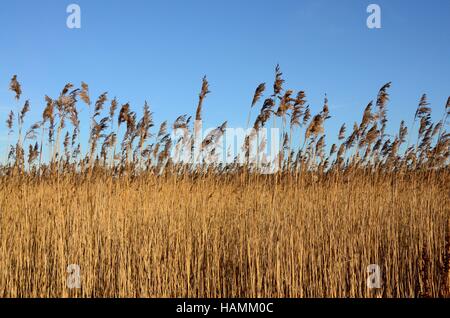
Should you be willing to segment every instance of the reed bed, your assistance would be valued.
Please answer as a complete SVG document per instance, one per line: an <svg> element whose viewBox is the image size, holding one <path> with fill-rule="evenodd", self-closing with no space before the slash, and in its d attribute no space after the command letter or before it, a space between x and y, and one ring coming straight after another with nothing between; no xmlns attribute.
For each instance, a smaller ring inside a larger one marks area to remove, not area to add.
<svg viewBox="0 0 450 318"><path fill-rule="evenodd" d="M47 97L42 119L26 129L24 119L30 108L30 101L7 116L7 127L18 141L11 143L8 159L0 168L0 296L5 297L450 297L450 183L449 156L450 136L446 131L450 100L444 106L442 119L435 124L431 119L431 108L425 95L419 100L412 127L417 129L417 138L413 142L404 121L395 135L386 133L390 82L379 90L376 100L365 107L362 118L350 131L343 125L333 145L327 148L323 123L331 118L326 97L319 113L313 115L304 92L285 89L281 71L277 65L272 92L264 99L266 84L257 85L247 121L253 128L242 144L242 157L226 164L204 163L205 156L212 156L226 129L226 121L199 141L201 161L174 162L178 145L195 146L205 101L210 92L207 78L203 79L194 122L186 115L179 116L172 125L164 121L155 132L150 106L145 103L140 119L129 104L120 105L116 99L109 101L105 92L92 104L88 85L83 82L78 90L68 83L57 98ZM253 147L260 148L259 130L272 123L281 129L281 149L276 159L281 168L272 174L263 174L251 159ZM80 141L79 107L90 108L90 132L88 141ZM371 263L380 266L381 288L369 288L367 268ZM77 264L80 269L81 288L68 288L69 264ZM10 88L19 104L23 88L14 75ZM180 128L186 133L181 138L173 139L170 130ZM252 113L261 102L261 109L254 120Z"/></svg>

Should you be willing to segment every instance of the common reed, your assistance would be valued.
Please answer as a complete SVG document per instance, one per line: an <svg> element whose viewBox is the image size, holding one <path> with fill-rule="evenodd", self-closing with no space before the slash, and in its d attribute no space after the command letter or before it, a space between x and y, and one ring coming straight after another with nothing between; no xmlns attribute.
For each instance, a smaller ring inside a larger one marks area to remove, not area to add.
<svg viewBox="0 0 450 318"><path fill-rule="evenodd" d="M0 293L2 297L386 297L448 297L450 293L449 254L450 158L450 136L447 132L450 98L444 106L442 119L434 124L426 94L422 95L415 112L411 132L403 121L393 134L389 131L387 112L391 83L384 84L364 109L361 121L350 126L342 125L333 143L327 144L325 124L332 116L327 95L318 113L313 114L305 91L285 89L281 69L277 64L272 93L265 97L266 83L257 85L246 124L254 129L246 133L240 152L229 162L216 162L227 126L226 120L203 137L201 123L203 111L207 111L208 80L204 76L194 119L185 113L171 123L164 120L156 131L151 106L146 102L139 116L129 103L120 105L118 99L109 100L108 93L103 93L92 103L88 84L83 82L79 89L69 82L55 99L46 95L42 118L25 130L25 118L33 102L21 100L22 88L17 76L13 76L10 86L14 99L24 106L8 113L6 122L10 138L18 138L9 145L9 156L0 169ZM252 160L252 149L263 150L268 141L258 134L271 121L276 128L280 117L280 148L276 158L280 169L269 173ZM377 263L381 271L381 288L374 291L367 286L367 266ZM67 268L71 263L80 266L81 289L71 289L67 284ZM88 141L81 141L79 107L90 108ZM251 111L259 103L261 107L250 126ZM182 131L174 137L171 131Z"/></svg>

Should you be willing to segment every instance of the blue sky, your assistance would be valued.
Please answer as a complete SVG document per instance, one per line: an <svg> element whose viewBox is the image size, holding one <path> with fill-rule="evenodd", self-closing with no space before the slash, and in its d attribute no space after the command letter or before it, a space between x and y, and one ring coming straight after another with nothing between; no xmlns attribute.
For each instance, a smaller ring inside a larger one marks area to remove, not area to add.
<svg viewBox="0 0 450 318"><path fill-rule="evenodd" d="M450 89L450 0L417 1L395 0L384 1L378 0L284 0L276 1L254 0L187 0L152 1L148 0L113 1L109 0L46 0L32 1L17 0L0 3L0 114L2 141L7 132L5 122L8 110L15 107L14 95L7 89L11 76L16 73L23 87L23 98L31 101L30 123L40 119L44 104L44 94L56 97L67 81L79 85L82 80L89 84L93 99L106 90L110 97L117 96L120 103L129 102L139 113L146 99L150 104L157 122L166 119L173 121L179 114L194 114L203 75L208 75L211 93L204 104L205 125L216 126L227 120L232 127L244 127L253 92L259 83L265 82L272 88L274 67L279 62L286 81L285 88L305 90L314 114L322 107L324 93L328 94L332 119L327 123L328 143L332 142L340 125L345 122L348 127L361 118L363 109L385 82L392 81L389 115L396 131L401 118L410 124L421 93L427 93L437 119L441 117ZM76 2L81 8L82 27L78 31L66 28L66 6ZM374 2L381 6L382 29L375 30L366 28L367 6Z"/></svg>

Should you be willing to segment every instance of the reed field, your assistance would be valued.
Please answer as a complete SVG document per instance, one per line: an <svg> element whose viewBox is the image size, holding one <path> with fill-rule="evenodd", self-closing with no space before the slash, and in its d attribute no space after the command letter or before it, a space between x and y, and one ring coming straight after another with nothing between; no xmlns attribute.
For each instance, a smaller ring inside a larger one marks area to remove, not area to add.
<svg viewBox="0 0 450 318"><path fill-rule="evenodd" d="M17 107L5 116L9 139L8 154L0 168L0 297L369 297L450 297L450 135L447 131L450 101L433 108L440 120L432 121L432 109L425 94L398 128L389 127L388 112L390 83L385 84L362 111L360 122L343 124L337 136L326 136L325 122L333 120L326 97L322 106L309 106L306 92L286 89L282 73L277 65L273 85L259 84L250 100L249 113L243 114L249 128L235 157L229 162L217 161L227 126L226 120L203 137L198 124L207 110L208 80L204 77L193 118L187 114L155 126L149 103L137 112L128 104L121 104L106 93L92 101L86 82L78 88L68 83L57 97L46 96L42 116L29 125L26 116L33 104L22 99L22 87L17 76L13 76L9 86ZM273 162L261 161L260 153L269 141L258 134L263 128L279 128L280 148ZM379 288L368 288L368 265L379 265ZM71 263L79 266L80 288L68 286ZM81 132L81 111L89 113L89 130L85 136ZM183 132L175 137L174 130Z"/></svg>

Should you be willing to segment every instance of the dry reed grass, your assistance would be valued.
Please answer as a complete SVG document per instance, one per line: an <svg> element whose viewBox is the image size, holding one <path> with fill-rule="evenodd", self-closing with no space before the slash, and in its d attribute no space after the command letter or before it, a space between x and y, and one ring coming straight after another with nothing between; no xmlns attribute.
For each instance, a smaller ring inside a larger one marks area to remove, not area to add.
<svg viewBox="0 0 450 318"><path fill-rule="evenodd" d="M418 138L415 145L406 142L408 131L403 121L395 137L385 134L389 83L381 87L375 104L368 103L360 123L355 123L347 136L344 124L329 154L325 153L324 122L330 118L327 97L321 112L312 116L304 91L300 91L294 99L293 90L284 90L281 70L277 65L273 94L266 98L253 126L257 130L280 116L283 130L282 170L272 175L259 174L249 163L218 166L174 164L171 160L170 150L172 146L193 144L192 136L199 133L186 114L178 117L172 128L186 128L187 134L181 140L171 140L167 121L161 125L157 134L151 134L153 119L147 102L140 120L128 104L121 105L116 118L117 99L113 100L100 120L108 95L102 94L93 105L87 153L81 153L77 98L92 108L87 83L79 90L68 83L56 99L46 96L46 106L41 120L25 131L24 118L31 106L27 101L20 112L10 112L7 119L8 129L18 135L17 144L11 145L8 161L0 171L0 297L398 297L448 297L450 293L450 240L449 236L450 174L448 166L450 138L445 129L450 111L450 97L441 122L431 122L431 111L425 94L421 99L414 118L419 127ZM368 289L366 267L375 263L381 267L382 285L380 289ZM68 264L78 264L81 269L81 289L68 289ZM209 86L204 77L195 117L200 121ZM201 142L202 147L212 145L224 133L226 121ZM15 75L10 86L16 100L20 101L22 89ZM259 84L251 104L253 109L264 93L265 84ZM259 140L250 134L245 140L246 156L252 143ZM292 140L299 137L301 148L292 150ZM50 160L46 162L42 155L47 149ZM40 130L40 141L33 143Z"/></svg>
<svg viewBox="0 0 450 318"><path fill-rule="evenodd" d="M66 297L71 296L94 297L305 297L397 297L440 296L445 288L445 272L441 268L445 260L445 238L449 201L448 170L429 174L388 175L375 177L359 173L352 176L304 177L297 180L288 176L276 186L274 176L237 176L223 177L209 176L199 179L147 176L134 179L124 177L114 181L106 176L87 181L69 177L39 182L29 181L1 182L0 199L2 210L0 225L0 284L3 297ZM374 263L381 266L383 283L381 290L373 291L366 288L367 266ZM79 291L66 288L67 265L74 263L81 266L82 287ZM426 266L421 266L425 246L427 255Z"/></svg>

